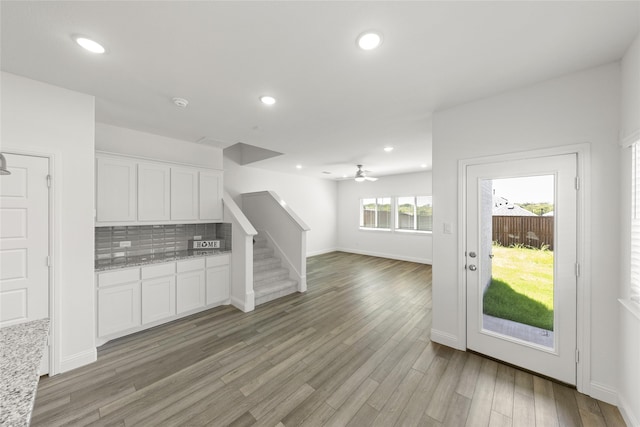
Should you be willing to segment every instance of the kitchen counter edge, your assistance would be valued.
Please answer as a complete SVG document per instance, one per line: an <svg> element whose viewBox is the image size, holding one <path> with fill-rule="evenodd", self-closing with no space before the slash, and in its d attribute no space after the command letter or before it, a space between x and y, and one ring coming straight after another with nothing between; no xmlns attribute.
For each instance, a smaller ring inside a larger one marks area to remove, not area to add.
<svg viewBox="0 0 640 427"><path fill-rule="evenodd" d="M119 269L138 267L146 265L158 264L187 259L194 258L215 256L227 254L231 254L232 250L223 250L215 249L213 250L201 250L193 251L189 250L177 252L167 256L157 257L152 255L146 256L130 257L129 260L121 263L113 264L101 265L95 264L95 273Z"/></svg>

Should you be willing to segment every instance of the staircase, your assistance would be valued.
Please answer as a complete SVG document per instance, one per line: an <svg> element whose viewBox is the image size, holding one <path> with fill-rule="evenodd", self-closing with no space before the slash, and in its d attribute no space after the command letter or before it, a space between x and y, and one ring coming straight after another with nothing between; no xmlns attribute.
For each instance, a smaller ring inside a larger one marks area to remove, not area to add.
<svg viewBox="0 0 640 427"><path fill-rule="evenodd" d="M254 258L254 281L253 286L256 306L290 294L298 291L298 282L289 278L289 270L282 267L280 259L275 256L273 248L268 247L268 243L266 238L260 234L254 236L253 260Z"/></svg>

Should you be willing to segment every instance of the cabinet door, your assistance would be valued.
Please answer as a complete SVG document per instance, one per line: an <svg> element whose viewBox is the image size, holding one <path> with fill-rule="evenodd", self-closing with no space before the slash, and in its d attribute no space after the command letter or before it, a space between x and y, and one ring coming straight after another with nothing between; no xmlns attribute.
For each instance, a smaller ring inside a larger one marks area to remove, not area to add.
<svg viewBox="0 0 640 427"><path fill-rule="evenodd" d="M229 298L230 293L229 274L229 266L221 266L223 267L208 268L206 274L206 304L208 305L226 302Z"/></svg>
<svg viewBox="0 0 640 427"><path fill-rule="evenodd" d="M140 291L140 282L131 283L98 289L98 335L102 337L139 326L141 322Z"/></svg>
<svg viewBox="0 0 640 427"><path fill-rule="evenodd" d="M163 165L140 163L138 166L138 221L147 221L170 220L170 167Z"/></svg>
<svg viewBox="0 0 640 427"><path fill-rule="evenodd" d="M205 273L204 269L199 271L194 271L177 275L176 292L177 313L179 314L191 310L204 307L205 303Z"/></svg>
<svg viewBox="0 0 640 427"><path fill-rule="evenodd" d="M222 221L223 217L222 195L223 189L223 175L221 171L199 171L199 219L203 220Z"/></svg>
<svg viewBox="0 0 640 427"><path fill-rule="evenodd" d="M96 222L111 222L136 221L136 165L135 161L124 159L115 159L107 157L98 157L96 164Z"/></svg>
<svg viewBox="0 0 640 427"><path fill-rule="evenodd" d="M142 298L142 323L145 324L170 317L176 315L176 280L175 276L168 276L166 277L143 281L141 286Z"/></svg>
<svg viewBox="0 0 640 427"><path fill-rule="evenodd" d="M171 167L171 220L198 220L198 170L191 169Z"/></svg>

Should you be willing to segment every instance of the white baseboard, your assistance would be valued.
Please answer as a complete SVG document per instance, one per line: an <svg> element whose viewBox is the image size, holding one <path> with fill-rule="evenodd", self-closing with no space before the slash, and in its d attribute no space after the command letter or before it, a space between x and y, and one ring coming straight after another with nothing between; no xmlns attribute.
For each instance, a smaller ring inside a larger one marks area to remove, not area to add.
<svg viewBox="0 0 640 427"><path fill-rule="evenodd" d="M462 346L460 341L457 336L441 331L436 330L432 328L431 331L431 338L430 336L431 341L453 348L459 350L465 351L467 349Z"/></svg>
<svg viewBox="0 0 640 427"><path fill-rule="evenodd" d="M309 252L307 252L306 256L309 257L325 254L337 251L339 250L336 248L328 248L330 249L325 249L317 251Z"/></svg>
<svg viewBox="0 0 640 427"><path fill-rule="evenodd" d="M591 385L590 396L594 398L616 406L619 404L618 394L616 390L608 386L593 381L589 384Z"/></svg>
<svg viewBox="0 0 640 427"><path fill-rule="evenodd" d="M246 313L255 310L255 297L254 292L250 292L246 294L244 301L236 297L231 296L231 305L237 308Z"/></svg>
<svg viewBox="0 0 640 427"><path fill-rule="evenodd" d="M307 291L307 284L306 275L303 277L301 277L299 282L298 283L298 292L299 292L303 293Z"/></svg>
<svg viewBox="0 0 640 427"><path fill-rule="evenodd" d="M96 348L92 348L83 352L74 354L74 355L68 357L62 358L59 369L56 374L63 373L92 363L97 360L97 352Z"/></svg>
<svg viewBox="0 0 640 427"><path fill-rule="evenodd" d="M377 257L398 260L418 263L432 265L432 260L425 258L416 257L412 257L394 254L378 252L370 251L365 251L357 249L343 248L338 248L337 251L357 254Z"/></svg>
<svg viewBox="0 0 640 427"><path fill-rule="evenodd" d="M618 407L623 418L627 426L640 426L640 419L636 415L640 416L640 414L635 414L631 411L634 407L630 405L623 395L618 395L619 404ZM638 408L636 405L635 409L638 410Z"/></svg>

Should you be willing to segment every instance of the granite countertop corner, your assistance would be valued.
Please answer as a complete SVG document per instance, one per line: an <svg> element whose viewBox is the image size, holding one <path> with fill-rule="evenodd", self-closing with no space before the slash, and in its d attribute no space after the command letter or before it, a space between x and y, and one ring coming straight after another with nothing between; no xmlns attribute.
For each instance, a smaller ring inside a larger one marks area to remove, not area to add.
<svg viewBox="0 0 640 427"><path fill-rule="evenodd" d="M49 319L41 319L15 325L0 328L0 426L25 426L29 425L39 379L41 362L49 330Z"/></svg>

